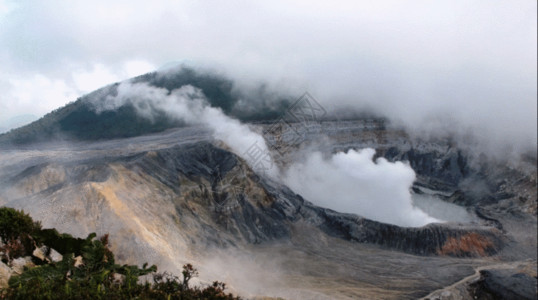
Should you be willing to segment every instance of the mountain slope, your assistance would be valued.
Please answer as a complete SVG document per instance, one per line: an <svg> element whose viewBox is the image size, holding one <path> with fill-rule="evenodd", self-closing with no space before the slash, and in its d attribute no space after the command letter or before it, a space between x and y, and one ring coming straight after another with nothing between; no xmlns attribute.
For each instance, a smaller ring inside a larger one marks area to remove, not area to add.
<svg viewBox="0 0 538 300"><path fill-rule="evenodd" d="M210 278L218 274L229 274L221 279L231 284L232 291L240 291L242 295L270 295L294 298L365 296L371 298L414 299L472 274L474 266L489 264L488 256L493 255L492 262L512 252L518 247L495 227L484 221L479 224L433 224L420 228L402 228L316 207L280 184L257 176L242 160L215 141L208 141L203 132L183 127L173 138L178 145L166 145L169 135L156 135L149 141L144 137L82 145L79 149L70 149L67 157L63 148L41 149L36 157L36 150L6 152L2 156L0 201L9 206L23 208L45 225L83 237L89 232L110 233L113 251L124 254L117 258L120 262L133 264L148 262L176 272L186 262L193 262Z"/></svg>
<svg viewBox="0 0 538 300"><path fill-rule="evenodd" d="M115 110L96 112L96 104L108 101L108 97L116 95L119 83L115 83L90 93L63 107L55 110L35 122L0 135L0 145L22 145L40 142L50 142L56 140L77 140L81 141L129 137L162 131L167 129L184 125L181 121L168 117L165 113L156 112L153 120L146 119L138 114L132 104L128 103ZM262 85L255 90L247 92L238 90L232 81L221 76L202 72L185 67L160 73L149 73L126 81L133 83L146 83L152 86L172 91L186 85L191 85L199 89L203 92L211 106L222 109L224 113L243 121L274 119L280 115L288 103L286 99L271 95ZM248 108L240 103L249 102Z"/></svg>
<svg viewBox="0 0 538 300"><path fill-rule="evenodd" d="M412 187L412 195L423 195L432 206L436 200L456 206L466 217L451 219L445 211L438 212L446 222L417 227L401 227L369 220L359 215L340 213L314 205L279 182L255 173L243 159L231 152L229 146L217 140L207 126L189 125L168 119L165 114L157 115L152 122L138 116L133 106L127 103L114 111L96 112L95 104L102 104L117 93L118 83L92 93L30 125L0 136L0 204L23 209L45 225L84 238L89 232L110 233L113 241L112 250L123 254L117 258L121 263L137 264L147 262L161 266L166 270L177 272L185 262L194 262L209 279L224 274L233 291L245 296L271 295L294 299L376 298L391 299L415 299L443 289L452 290L454 283L474 276L475 272L505 262L508 269L536 256L536 161L523 161L511 164L474 156L445 140L413 140L402 130L386 128L384 120L359 118L354 120L313 122L307 126L297 121L278 127L265 122L247 124L250 130L261 133L269 145L276 164L283 170L313 149L327 155L352 149L376 148L376 157L382 156L391 161L408 161L418 177ZM239 93L228 80L184 69L173 73L152 73L133 79L131 83L144 83L169 90L190 84L202 89L211 104L227 114L243 120L273 119L283 109L285 101L263 101L275 96L265 94L263 90L249 94L254 109L246 110L241 103L246 94ZM456 290L467 289L469 281L463 280ZM327 188L338 198L338 187L332 186ZM58 143L59 138L79 142ZM38 141L48 142L44 144L25 146ZM301 132L299 140L293 138L297 132Z"/></svg>

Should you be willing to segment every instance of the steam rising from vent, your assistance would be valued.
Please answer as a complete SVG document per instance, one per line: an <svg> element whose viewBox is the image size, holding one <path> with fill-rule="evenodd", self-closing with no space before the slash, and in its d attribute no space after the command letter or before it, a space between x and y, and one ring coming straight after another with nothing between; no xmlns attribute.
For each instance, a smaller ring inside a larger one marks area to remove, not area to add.
<svg viewBox="0 0 538 300"><path fill-rule="evenodd" d="M354 213L370 219L402 226L417 227L440 220L431 217L421 210L413 205L410 190L415 178L415 173L409 165L401 162L390 162L383 158L379 158L374 162L373 158L375 150L368 148L360 151L350 150L346 153L340 152L327 159L323 158L321 153L315 152L309 155L304 163L293 163L284 176L285 183L296 192L315 204L341 212Z"/></svg>
<svg viewBox="0 0 538 300"><path fill-rule="evenodd" d="M138 114L153 121L157 113L163 113L172 118L191 124L206 125L213 131L215 138L220 139L230 147L237 155L242 156L254 143L263 153L268 153L268 148L262 136L250 130L248 126L240 123L240 122L225 115L220 109L209 106L206 99L201 90L190 85L183 86L170 92L166 89L153 87L143 83L133 84L126 82L118 85L117 95L107 97L106 101L93 103L97 112L117 109L122 106L129 103L136 109ZM276 167L265 171L268 176L275 177L278 171ZM257 171L255 161L251 161L246 157L247 162Z"/></svg>
<svg viewBox="0 0 538 300"><path fill-rule="evenodd" d="M354 213L370 219L402 226L419 226L439 221L413 205L410 190L416 175L410 166L401 162L390 163L382 157L373 162L374 149L365 149L359 152L351 150L346 153L337 153L329 159L323 159L320 152L311 153L303 163L293 163L281 178L293 190L318 205L346 213ZM210 106L201 90L189 85L183 86L170 92L166 89L154 87L144 83L123 83L117 87L117 96L108 96L106 101L93 103L97 112L117 109L123 105L130 104L135 108L138 114L153 121L159 113L192 125L205 125L213 131L215 138L222 140L238 155L243 157L256 172L262 172L273 178L277 178L280 172L270 157L271 169L256 169L259 165L246 154L254 144L261 153L270 153L263 137L249 129L249 127L227 116L219 109Z"/></svg>

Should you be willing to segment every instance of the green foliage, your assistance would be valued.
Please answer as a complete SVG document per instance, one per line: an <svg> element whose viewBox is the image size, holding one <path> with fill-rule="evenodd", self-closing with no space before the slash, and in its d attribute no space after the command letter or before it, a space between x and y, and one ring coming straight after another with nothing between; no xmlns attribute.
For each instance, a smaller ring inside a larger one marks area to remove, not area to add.
<svg viewBox="0 0 538 300"><path fill-rule="evenodd" d="M61 234L55 229L43 229L33 234L34 238L38 244L42 244L54 249L60 253L71 253L77 256L82 254L83 247L90 243L92 239L96 237L95 233L90 234L86 239L76 238L68 234Z"/></svg>
<svg viewBox="0 0 538 300"><path fill-rule="evenodd" d="M3 254L1 258L5 262L9 261L16 257L31 254L33 244L32 235L42 229L40 222L34 222L30 216L23 211L19 211L15 209L6 207L0 207L0 237L3 243L0 250Z"/></svg>
<svg viewBox="0 0 538 300"><path fill-rule="evenodd" d="M108 234L97 240L94 232L85 239L76 238L66 234L60 234L54 229L43 229L26 214L12 209L0 208L0 222L2 226L4 236L11 241L19 241L20 237L24 235L32 242L33 246L45 246L57 250L62 256L62 261L46 263L25 270L22 274L10 277L8 288L0 290L0 299L167 299L240 299L224 292L225 284L218 282L203 288L189 286L189 281L198 275L197 271L192 265L188 264L183 267L182 280L168 273L158 274L156 266L147 267L146 263L141 267L131 265L119 265L115 263L114 255L109 248ZM153 276L153 283L146 282L142 283L141 277L147 275ZM10 229L8 221L15 221L16 226ZM27 234L21 229L28 229ZM28 252L29 248L22 252Z"/></svg>
<svg viewBox="0 0 538 300"><path fill-rule="evenodd" d="M42 228L39 222L34 222L30 216L23 211L19 211L15 209L6 207L0 207L0 237L3 241L7 241L19 238L19 237L34 233Z"/></svg>
<svg viewBox="0 0 538 300"><path fill-rule="evenodd" d="M216 281L209 286L202 289L198 287L189 287L188 283L189 279L185 280L185 278L191 278L197 276L197 271L189 264L183 266L183 274L188 273L192 273L188 277L184 277L182 282L179 281L179 278L168 273L158 274L154 275L154 284L152 289L146 290L141 294L141 299L212 299L227 300L240 299L224 292L225 288L226 288L224 283Z"/></svg>

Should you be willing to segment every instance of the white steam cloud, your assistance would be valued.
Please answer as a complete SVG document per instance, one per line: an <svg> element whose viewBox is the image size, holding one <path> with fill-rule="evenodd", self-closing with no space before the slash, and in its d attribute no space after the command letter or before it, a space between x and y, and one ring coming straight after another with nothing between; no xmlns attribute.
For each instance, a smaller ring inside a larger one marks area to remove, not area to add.
<svg viewBox="0 0 538 300"><path fill-rule="evenodd" d="M238 155L245 158L255 171L264 171L269 177L275 177L278 171L276 167L261 170L259 165L248 156L243 155L254 145L261 153L269 153L266 143L262 136L250 130L248 126L241 123L237 120L226 116L220 109L209 106L205 97L200 90L189 85L183 86L170 92L166 89L153 87L145 83L132 84L126 81L118 86L117 95L107 97L106 101L95 103L97 112L116 109L130 102L135 108L138 114L152 121L157 113L164 113L168 116L189 124L207 126L213 131L215 138L222 140ZM271 160L270 165L276 166Z"/></svg>
<svg viewBox="0 0 538 300"><path fill-rule="evenodd" d="M410 189L415 179L415 173L409 165L401 162L390 162L383 158L373 159L376 150L368 148L358 151L350 150L346 153L340 152L327 159L323 158L321 153L317 152L311 153L303 163L293 163L286 172L284 180L288 186L314 204L341 212L352 213L371 219L400 226L417 227L434 222L441 222L413 205Z"/></svg>
<svg viewBox="0 0 538 300"><path fill-rule="evenodd" d="M238 155L244 158L257 173L263 172L273 178L281 178L292 189L317 205L333 209L340 212L357 214L370 219L402 226L419 226L439 221L413 205L410 190L416 175L410 166L401 162L392 163L383 158L372 161L376 150L368 149L357 151L351 150L346 153L337 153L329 159L323 159L322 154L318 152L310 153L305 162L292 164L285 173L281 174L272 159L264 138L237 120L227 116L219 109L210 106L201 90L189 85L183 86L170 92L166 89L153 87L145 83L133 83L125 82L118 86L116 96L108 96L105 101L93 103L98 112L117 109L128 103L134 107L139 115L153 121L156 115L160 113L192 125L205 125L213 131L215 138L222 140ZM254 146L262 153L267 154L271 168L262 170L246 153Z"/></svg>
<svg viewBox="0 0 538 300"><path fill-rule="evenodd" d="M285 173L281 174L269 154L270 153L263 137L235 119L228 117L218 108L210 107L201 89L186 85L170 92L166 89L153 87L145 83L133 83L125 82L118 86L116 96L108 96L105 101L94 103L97 112L114 110L128 103L134 106L138 114L153 121L157 113L163 113L170 117L192 125L204 125L212 130L215 138L222 140L238 155L244 158L257 173L263 172L273 178L281 177L285 184L314 204L345 213L354 213L367 218L396 225L415 227L439 221L413 205L410 189L415 179L415 173L409 165L401 162L388 162L385 158L372 159L376 151L370 148L359 151L350 150L346 153L340 152L325 160L319 152L310 153L304 163L292 163ZM267 154L272 167L268 169L262 168L246 153L254 146L262 153Z"/></svg>

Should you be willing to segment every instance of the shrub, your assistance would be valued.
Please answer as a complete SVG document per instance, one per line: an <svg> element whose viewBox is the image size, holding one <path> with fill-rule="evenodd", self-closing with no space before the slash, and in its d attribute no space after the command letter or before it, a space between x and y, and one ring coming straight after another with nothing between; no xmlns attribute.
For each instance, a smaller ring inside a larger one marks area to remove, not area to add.
<svg viewBox="0 0 538 300"><path fill-rule="evenodd" d="M30 216L23 211L19 211L15 209L6 207L0 207L0 237L2 240L3 244L0 250L3 254L1 258L5 263L16 257L28 255L32 253L34 244L33 242L32 235L41 230L41 224L38 222L34 222Z"/></svg>
<svg viewBox="0 0 538 300"><path fill-rule="evenodd" d="M97 240L94 232L85 239L76 238L66 234L61 234L54 229L41 229L40 224L35 222L24 212L6 208L0 208L0 228L4 237L10 241L6 246L11 247L12 259L26 251L16 250L23 247L19 240L24 236L35 246L46 246L54 249L62 255L62 260L56 263L50 262L27 269L22 274L10 277L8 287L0 291L0 299L167 299L180 299L184 300L195 299L220 299L224 300L239 299L231 294L224 293L225 283L215 282L211 285L206 287L190 287L188 282L199 274L191 264L184 265L182 273L183 277L181 281L178 277L168 273L159 274L155 265L148 267L146 263L141 267L130 265L119 265L115 263L114 255L109 248L109 239L108 234ZM149 274L153 275L153 283L141 283L141 277ZM82 257L82 264L76 264L76 257ZM9 227L9 221L14 222L15 226Z"/></svg>
<svg viewBox="0 0 538 300"><path fill-rule="evenodd" d="M0 207L0 237L4 242L34 233L42 228L39 222L34 222L30 216L23 211L19 211L15 209L6 207Z"/></svg>

